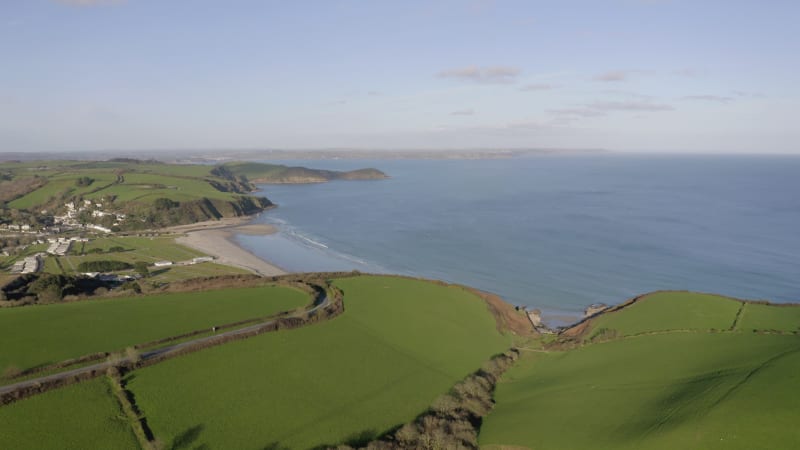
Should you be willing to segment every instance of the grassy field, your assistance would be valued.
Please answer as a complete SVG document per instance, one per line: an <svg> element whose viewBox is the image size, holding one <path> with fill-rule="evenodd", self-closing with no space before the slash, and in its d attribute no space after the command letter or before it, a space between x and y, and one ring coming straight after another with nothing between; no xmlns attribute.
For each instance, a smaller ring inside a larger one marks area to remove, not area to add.
<svg viewBox="0 0 800 450"><path fill-rule="evenodd" d="M299 329L268 334L177 358L136 372L129 385L156 436L167 444L187 436L192 437L186 447L231 448L306 448L378 434L412 419L459 380L477 369L492 355L507 349L510 339L499 334L494 321L483 301L459 288L439 286L431 283L387 277L360 277L335 281L345 294L345 314L330 321Z"/></svg>
<svg viewBox="0 0 800 450"><path fill-rule="evenodd" d="M175 262L189 260L198 256L205 256L200 252L176 243L173 237L114 237L93 239L86 243L83 250L86 254L80 257L74 253L80 251L81 243L75 243L70 254L62 258L68 264L61 263L67 267L77 267L80 262L87 261L112 259L133 264L139 261L151 263L162 260L167 260ZM108 252L111 247L122 247L124 251ZM91 253L92 249L101 249L104 253Z"/></svg>
<svg viewBox="0 0 800 450"><path fill-rule="evenodd" d="M489 449L502 447L549 449L600 448L616 449L733 448L794 448L800 440L800 430L795 425L800 418L800 341L796 335L757 334L750 332L712 332L708 330L730 328L740 303L719 297L671 293L647 298L639 303L596 320L606 327L614 327L625 335L638 335L580 347L569 351L531 352L506 374L496 390L494 411L484 420L480 435L481 446ZM750 320L765 328L797 326L800 321L784 315L794 308L746 305L742 320L751 306L756 306ZM640 334L644 326L677 331L658 334ZM688 306L679 312L666 308L664 304ZM648 323L637 325L635 318Z"/></svg>
<svg viewBox="0 0 800 450"><path fill-rule="evenodd" d="M48 183L39 189L32 192L9 203L9 207L20 209L28 209L38 205L44 204L53 198L57 198L63 195L82 195L112 184L116 179L116 175L109 173L105 173L93 171L79 173L75 172L55 173L50 175ZM76 180L83 176L89 176L95 180L90 186L76 186Z"/></svg>
<svg viewBox="0 0 800 450"><path fill-rule="evenodd" d="M267 287L232 289L194 293L179 293L103 300L83 301L71 303L0 309L0 340L3 344L3 350L0 354L0 370L12 365L24 369L102 351L116 351L132 345L240 320L265 316L304 305L310 301L307 294L291 288Z"/></svg>
<svg viewBox="0 0 800 450"><path fill-rule="evenodd" d="M17 450L34 449L71 449L80 450L92 448L103 449L138 449L139 446L124 415L111 392L111 388L105 377L95 380L62 388L15 403L0 407L0 448Z"/></svg>
<svg viewBox="0 0 800 450"><path fill-rule="evenodd" d="M231 194L219 191L202 179L198 178L186 178L164 173L125 173L123 182L92 193L85 197L92 199L99 199L111 195L116 196L117 200L122 202L134 200L145 202L151 202L157 198L164 197L178 201L191 200L200 197L216 198L225 200L231 198Z"/></svg>
<svg viewBox="0 0 800 450"><path fill-rule="evenodd" d="M625 308L622 313L605 314L592 321L592 330L596 331L604 328L615 331L620 335L633 335L641 333L671 330L708 330L713 329L720 330L729 329L733 324L737 313L741 305L739 301L721 296L683 292L658 292L647 296L644 300L639 301Z"/></svg>
<svg viewBox="0 0 800 450"><path fill-rule="evenodd" d="M800 307L796 306L788 306L780 307L758 304L746 304L737 327L737 330L747 331L756 330L766 330L787 331L796 332L800 331Z"/></svg>
<svg viewBox="0 0 800 450"><path fill-rule="evenodd" d="M193 249L175 243L173 237L113 237L93 239L86 243L78 242L74 243L68 255L59 257L60 267L56 262L56 257L48 256L45 260L44 271L50 273L60 273L75 274L80 263L85 261L112 260L126 262L132 264L141 261L151 264L163 260L167 260L175 262L186 261L204 254ZM251 273L246 270L230 266L206 262L199 264L183 266L174 266L159 268L151 267L151 276L148 280L152 282L166 282L218 275ZM122 251L108 251L114 247L123 247ZM92 249L101 249L103 253L93 253Z"/></svg>
<svg viewBox="0 0 800 450"><path fill-rule="evenodd" d="M175 201L189 201L204 198L228 201L234 200L237 194L221 191L211 185L209 181L224 182L222 178L211 174L212 166L145 163L60 161L43 161L36 164L27 164L3 163L0 168L22 178L36 175L48 179L45 185L10 202L9 207L19 209L32 210L55 199L65 199L73 197L81 197L98 201L113 197L116 204L133 201L150 205L156 198L168 198ZM94 180L89 186L78 186L75 180L85 176Z"/></svg>

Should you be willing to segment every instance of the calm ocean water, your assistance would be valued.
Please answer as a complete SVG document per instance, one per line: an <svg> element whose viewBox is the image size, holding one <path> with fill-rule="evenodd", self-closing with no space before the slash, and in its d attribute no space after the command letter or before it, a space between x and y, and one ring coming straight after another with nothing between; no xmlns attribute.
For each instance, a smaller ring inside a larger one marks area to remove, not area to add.
<svg viewBox="0 0 800 450"><path fill-rule="evenodd" d="M344 181L313 185L264 185L262 193L280 206L260 216L258 221L279 225L280 233L270 236L237 236L238 241L253 252L291 271L350 270L399 273L462 283L499 294L512 303L538 307L551 316L576 313L592 302L618 303L634 295L658 289L685 289L782 302L800 301L800 157L710 156L608 156L544 156L505 160L412 161L372 161L358 160L283 162L331 169L380 168L393 178L379 181Z"/></svg>

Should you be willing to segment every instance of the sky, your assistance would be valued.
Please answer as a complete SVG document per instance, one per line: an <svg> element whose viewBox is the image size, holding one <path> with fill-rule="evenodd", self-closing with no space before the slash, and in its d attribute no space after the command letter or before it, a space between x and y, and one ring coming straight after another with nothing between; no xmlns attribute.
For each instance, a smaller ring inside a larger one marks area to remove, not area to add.
<svg viewBox="0 0 800 450"><path fill-rule="evenodd" d="M529 148L602 149L636 152L800 153L800 0L600 0L328 1L209 0L0 0L0 152L189 149L305 149L328 148L384 149Z"/></svg>

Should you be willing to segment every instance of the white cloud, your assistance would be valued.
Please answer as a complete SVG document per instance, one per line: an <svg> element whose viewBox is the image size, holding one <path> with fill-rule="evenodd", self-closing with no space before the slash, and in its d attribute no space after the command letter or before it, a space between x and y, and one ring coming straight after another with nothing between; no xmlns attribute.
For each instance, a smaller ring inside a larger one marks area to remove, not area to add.
<svg viewBox="0 0 800 450"><path fill-rule="evenodd" d="M487 67L469 66L469 67L449 69L438 73L438 76L442 78L451 78L481 83L500 84L512 83L516 81L516 77L522 72L519 68L507 66L495 66Z"/></svg>
<svg viewBox="0 0 800 450"><path fill-rule="evenodd" d="M667 111L674 110L673 106L649 102L635 101L601 101L587 105L587 107L600 111Z"/></svg>
<svg viewBox="0 0 800 450"><path fill-rule="evenodd" d="M732 97L728 97L715 95L691 95L682 97L683 100L696 101L702 101L722 103L726 103L730 102L734 100Z"/></svg>
<svg viewBox="0 0 800 450"><path fill-rule="evenodd" d="M595 109L587 108L563 108L561 109L555 109L547 110L548 113L556 115L569 116L588 117L592 117L603 116L606 114L603 112Z"/></svg>
<svg viewBox="0 0 800 450"><path fill-rule="evenodd" d="M449 115L458 116L470 116L475 114L475 111L472 109L463 109L461 110L452 111Z"/></svg>
<svg viewBox="0 0 800 450"><path fill-rule="evenodd" d="M541 83L535 83L529 84L520 87L519 91L538 91L551 90L557 87L557 86L551 84Z"/></svg>
<svg viewBox="0 0 800 450"><path fill-rule="evenodd" d="M626 81L628 77L628 72L624 71L610 71L594 76L593 79L594 81L607 82L619 82Z"/></svg>

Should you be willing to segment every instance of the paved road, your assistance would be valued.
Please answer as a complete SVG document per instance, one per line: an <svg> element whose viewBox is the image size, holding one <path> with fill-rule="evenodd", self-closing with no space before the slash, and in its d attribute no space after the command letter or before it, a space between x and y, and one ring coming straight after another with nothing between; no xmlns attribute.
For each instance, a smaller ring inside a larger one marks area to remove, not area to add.
<svg viewBox="0 0 800 450"><path fill-rule="evenodd" d="M184 348L231 336L243 335L261 328L275 323L278 319L274 319L263 322L242 328L216 334L149 351L143 352L140 356L141 360L146 360L161 356L180 352ZM0 387L0 395L11 392L19 388L32 386L38 383L42 383L69 378L73 376L95 371L105 371L110 367L129 360L129 358L123 358L119 362L113 363L107 361L66 371L51 375L31 379ZM330 304L329 298L326 295L317 305L307 310L304 314L310 313L326 306Z"/></svg>

